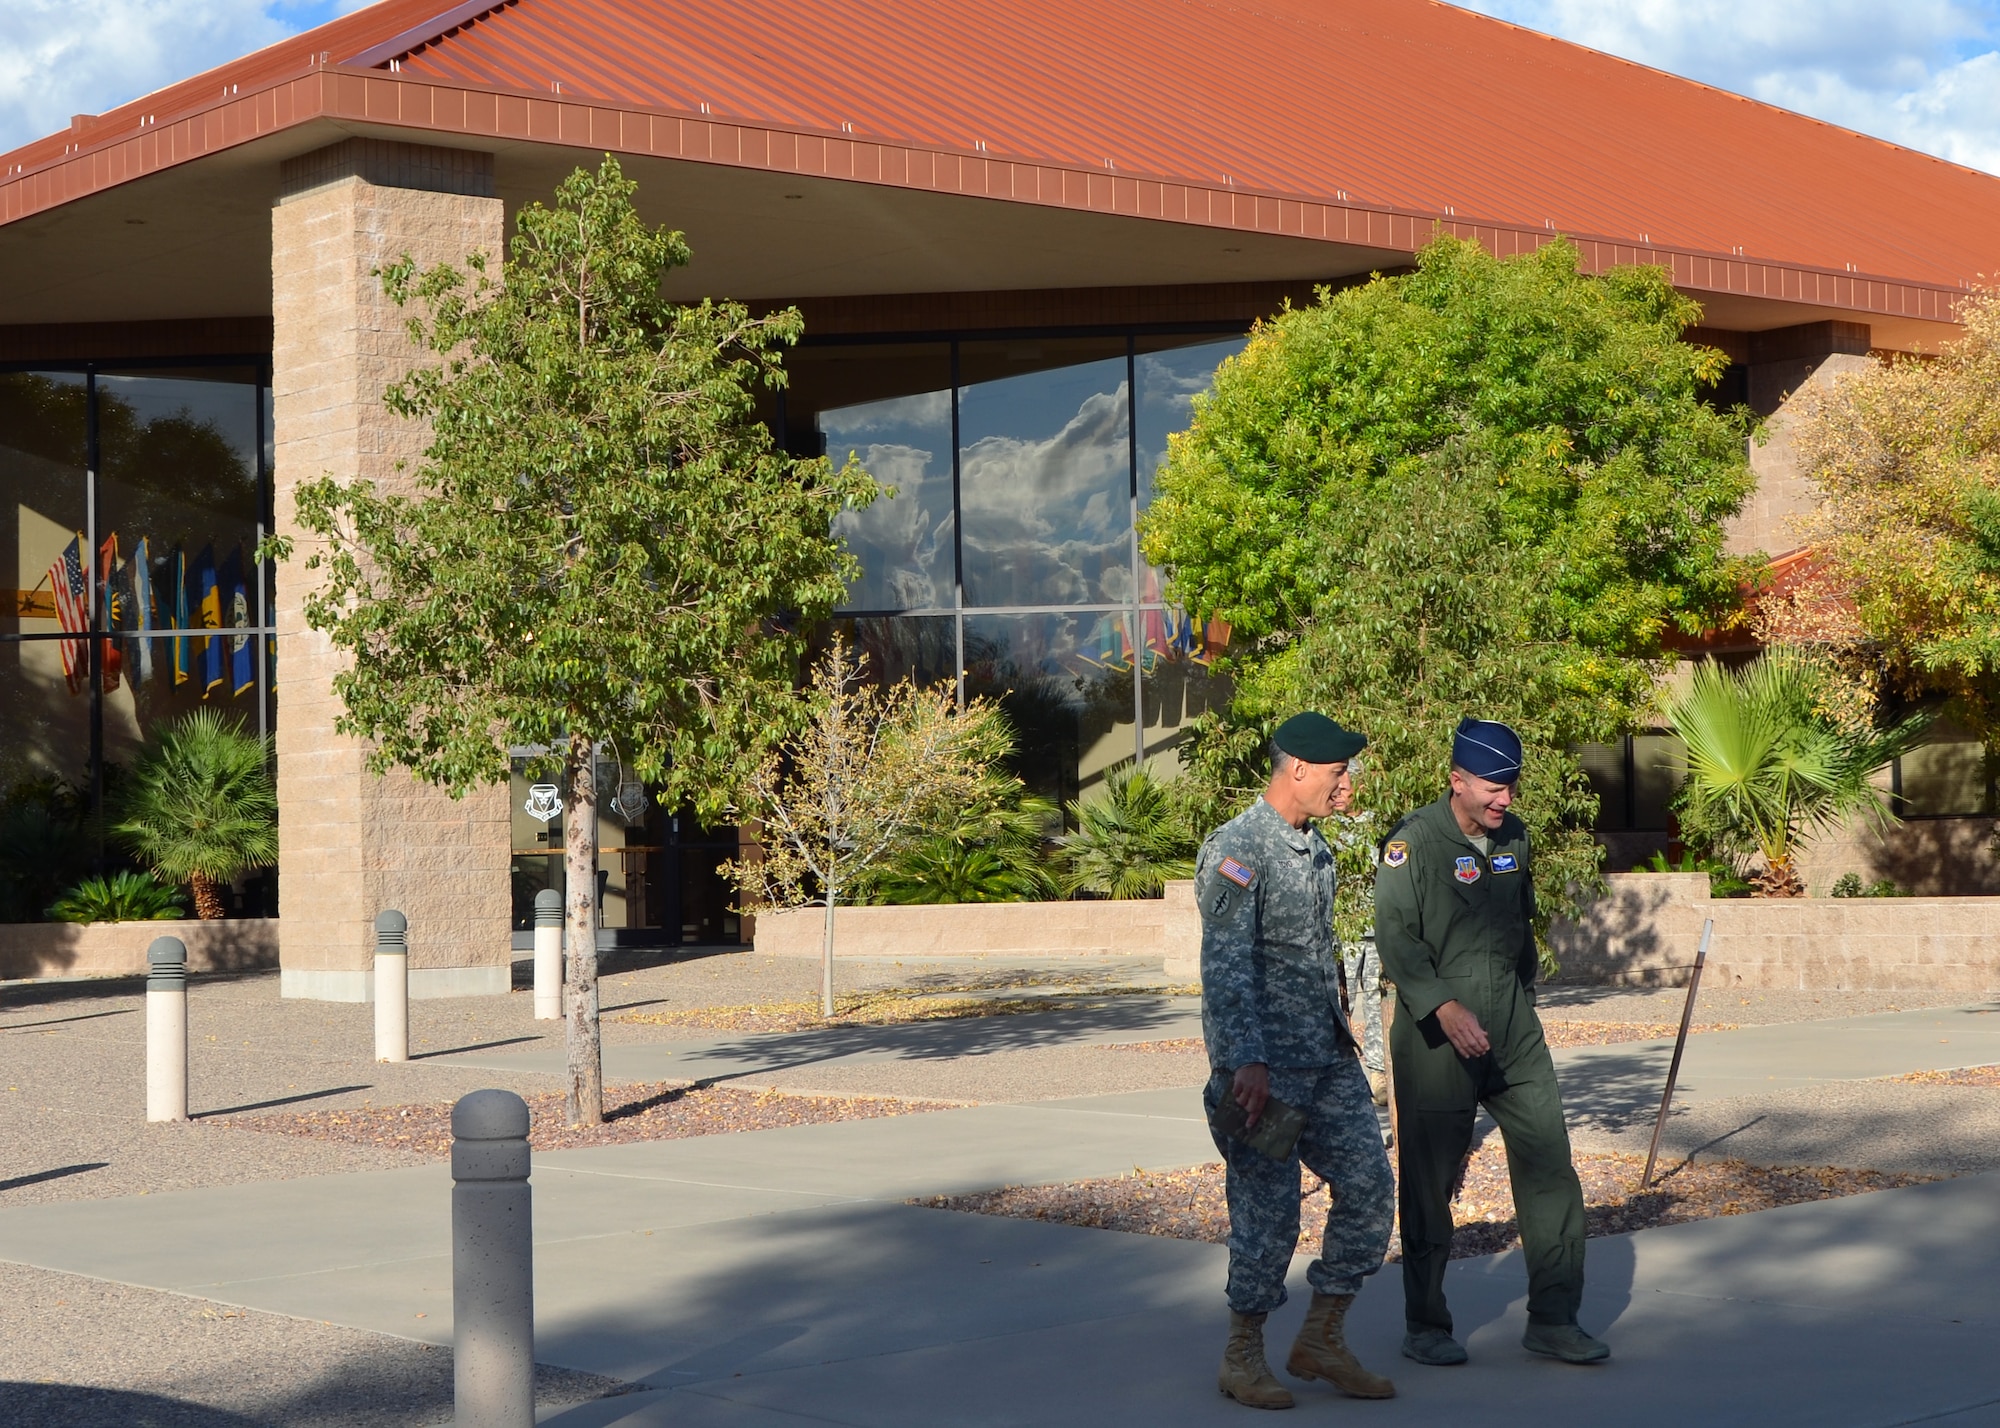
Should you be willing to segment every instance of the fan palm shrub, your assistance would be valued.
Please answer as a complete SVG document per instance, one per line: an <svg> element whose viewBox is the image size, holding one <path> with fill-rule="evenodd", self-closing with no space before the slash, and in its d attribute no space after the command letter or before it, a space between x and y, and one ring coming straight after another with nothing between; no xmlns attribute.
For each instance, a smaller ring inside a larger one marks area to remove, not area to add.
<svg viewBox="0 0 2000 1428"><path fill-rule="evenodd" d="M1167 881L1192 877L1197 844L1166 783L1156 778L1146 766L1126 763L1107 769L1102 797L1074 800L1067 807L1078 828L1062 840L1067 868L1062 884L1067 895L1086 892L1114 899L1159 897Z"/></svg>
<svg viewBox="0 0 2000 1428"><path fill-rule="evenodd" d="M180 890L163 885L152 875L127 870L108 876L87 877L46 909L49 920L77 923L174 920L185 916L186 909Z"/></svg>
<svg viewBox="0 0 2000 1428"><path fill-rule="evenodd" d="M1704 835L1731 855L1762 854L1763 868L1754 876L1764 897L1795 897L1805 892L1795 864L1801 847L1851 818L1864 817L1882 827L1896 820L1871 778L1890 762L1918 746L1930 722L1928 715L1917 714L1884 726L1856 727L1827 713L1830 684L1819 667L1800 654L1775 648L1739 671L1711 663L1697 667L1686 690L1668 704L1667 721L1687 747L1688 774L1676 804L1690 838Z"/></svg>
<svg viewBox="0 0 2000 1428"><path fill-rule="evenodd" d="M869 900L888 904L930 904L1045 900L1057 894L1056 882L1047 868L1044 853L1047 834L1059 815L1053 802L1028 793L1019 777L991 766L981 777L975 797L956 809L935 810L926 827L894 848L870 883Z"/></svg>
<svg viewBox="0 0 2000 1428"><path fill-rule="evenodd" d="M226 915L219 888L252 869L271 866L277 859L276 799L266 742L213 709L201 708L155 730L138 754L117 800L117 821L110 831L164 879L191 886L197 917L214 921Z"/></svg>

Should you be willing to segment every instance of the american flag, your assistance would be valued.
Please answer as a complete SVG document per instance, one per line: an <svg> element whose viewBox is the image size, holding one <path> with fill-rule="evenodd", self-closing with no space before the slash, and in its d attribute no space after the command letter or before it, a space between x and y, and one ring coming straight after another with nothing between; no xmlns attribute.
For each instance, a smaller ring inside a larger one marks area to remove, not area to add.
<svg viewBox="0 0 2000 1428"><path fill-rule="evenodd" d="M66 633L82 633L89 628L89 613L86 576L82 559L83 535L79 531L50 568L49 577L60 627ZM60 641L61 665L71 694L79 693L87 679L84 644L79 640Z"/></svg>

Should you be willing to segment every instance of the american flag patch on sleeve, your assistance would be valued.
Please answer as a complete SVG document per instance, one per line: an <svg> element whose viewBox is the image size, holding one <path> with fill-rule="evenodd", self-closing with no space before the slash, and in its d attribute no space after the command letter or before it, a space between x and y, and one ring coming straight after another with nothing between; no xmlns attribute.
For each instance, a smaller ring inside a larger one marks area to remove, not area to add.
<svg viewBox="0 0 2000 1428"><path fill-rule="evenodd" d="M1256 871L1230 857L1223 857L1218 867L1218 872L1224 877L1244 888L1249 888L1256 876Z"/></svg>

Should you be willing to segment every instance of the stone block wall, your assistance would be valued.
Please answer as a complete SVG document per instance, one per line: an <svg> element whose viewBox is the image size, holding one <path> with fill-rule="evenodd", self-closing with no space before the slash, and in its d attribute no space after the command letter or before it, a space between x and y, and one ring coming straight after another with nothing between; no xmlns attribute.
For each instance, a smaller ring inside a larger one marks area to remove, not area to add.
<svg viewBox="0 0 2000 1428"><path fill-rule="evenodd" d="M835 956L916 960L944 957L1048 958L1069 956L1162 958L1171 977L1191 979L1198 974L1199 921L1190 882L1170 883L1163 899L1107 901L969 904L925 906L840 907L835 912ZM759 915L754 949L771 954L816 958L822 955L823 908L803 908Z"/></svg>
<svg viewBox="0 0 2000 1428"><path fill-rule="evenodd" d="M302 610L314 577L303 568L314 547L295 524L294 493L299 484L326 475L404 488L427 440L423 426L397 418L382 402L383 390L420 358L404 335L407 316L385 298L377 271L408 253L422 266L503 250L503 211L487 180L486 194L389 186L432 172L462 175L480 166L464 161L385 165L376 149L343 147L289 163L285 195L272 212L276 530L295 539L294 557L277 569L278 709L275 732L282 843L283 994L360 1002L370 995L374 916L392 906L409 917L412 995L505 993L511 981L510 839L504 784L456 800L399 772L380 778L365 771L365 746L334 731L341 707L332 682L344 662L325 637L307 628Z"/></svg>
<svg viewBox="0 0 2000 1428"><path fill-rule="evenodd" d="M1706 918L1715 924L1703 985L1763 989L1903 991L1979 998L2000 993L2000 901L1978 897L1711 899L1703 874L1628 874L1609 877L1609 892L1577 922L1552 927L1551 942L1562 965L1562 980L1661 986L1684 986Z"/></svg>
<svg viewBox="0 0 2000 1428"><path fill-rule="evenodd" d="M0 927L0 979L142 975L147 971L146 951L157 937L178 936L187 946L190 972L203 973L261 970L279 965L279 925L276 919L240 919L215 921L160 921L77 924L58 923L16 924Z"/></svg>

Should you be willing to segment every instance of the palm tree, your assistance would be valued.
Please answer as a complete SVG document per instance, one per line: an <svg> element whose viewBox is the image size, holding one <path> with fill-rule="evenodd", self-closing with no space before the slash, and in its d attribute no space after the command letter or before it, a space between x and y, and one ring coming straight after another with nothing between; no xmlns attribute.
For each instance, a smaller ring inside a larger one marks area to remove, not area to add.
<svg viewBox="0 0 2000 1428"><path fill-rule="evenodd" d="M1046 900L1057 890L1043 862L1045 834L1058 815L1053 802L1028 793L1019 777L1000 769L987 769L973 798L957 809L936 810L932 827L894 848L868 889L871 900L891 904L926 904Z"/></svg>
<svg viewBox="0 0 2000 1428"><path fill-rule="evenodd" d="M137 757L118 800L118 820L111 831L167 880L191 884L197 917L213 921L226 915L218 889L250 869L271 866L277 859L276 799L265 740L244 731L239 721L226 722L218 711L203 707L154 732Z"/></svg>
<svg viewBox="0 0 2000 1428"><path fill-rule="evenodd" d="M1106 771L1104 797L1072 801L1067 808L1079 827L1062 841L1070 867L1063 884L1067 894L1085 891L1116 899L1158 897L1167 881L1193 877L1193 843L1167 789L1144 765L1120 764Z"/></svg>
<svg viewBox="0 0 2000 1428"><path fill-rule="evenodd" d="M1796 653L1774 649L1739 671L1708 663L1697 668L1686 691L1669 704L1668 722L1687 747L1688 774L1678 803L1689 826L1714 830L1726 846L1762 853L1765 868L1755 876L1766 897L1803 896L1794 860L1801 846L1857 814L1884 826L1895 820L1871 776L1916 746L1929 726L1929 715L1918 714L1884 727L1858 729L1841 725L1822 710L1828 683L1820 668Z"/></svg>

